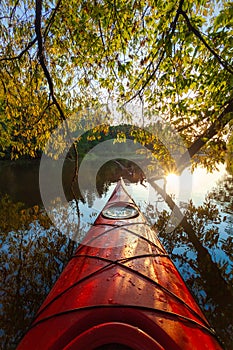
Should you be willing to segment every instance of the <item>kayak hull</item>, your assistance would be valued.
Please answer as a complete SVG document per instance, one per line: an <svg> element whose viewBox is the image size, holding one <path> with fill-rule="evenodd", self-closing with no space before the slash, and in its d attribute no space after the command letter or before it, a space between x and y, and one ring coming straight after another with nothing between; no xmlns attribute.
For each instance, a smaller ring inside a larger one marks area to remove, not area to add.
<svg viewBox="0 0 233 350"><path fill-rule="evenodd" d="M106 206L100 214L80 245L41 307L31 327L19 345L17 349L97 349L108 344L120 344L131 349L168 349L179 350L222 349L209 324L159 240L155 231L150 228L145 218L126 191L123 181L121 179ZM124 212L127 218L112 218L112 207L118 213Z"/></svg>

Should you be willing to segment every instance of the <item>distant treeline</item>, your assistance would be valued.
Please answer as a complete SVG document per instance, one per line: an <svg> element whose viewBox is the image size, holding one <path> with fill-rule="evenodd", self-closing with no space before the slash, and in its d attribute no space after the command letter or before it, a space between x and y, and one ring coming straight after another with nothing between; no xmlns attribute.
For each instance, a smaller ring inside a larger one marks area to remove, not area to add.
<svg viewBox="0 0 233 350"><path fill-rule="evenodd" d="M128 124L119 124L121 125L113 126L105 125L101 125L95 128L91 129L84 133L80 136L76 143L78 154L79 160L80 162L83 158L89 151L102 142L110 140L120 143L124 142L127 140L133 140L145 145L146 148L152 151L153 149L152 136L150 132L135 126ZM72 148L71 149L67 156L69 158L74 158L74 152Z"/></svg>

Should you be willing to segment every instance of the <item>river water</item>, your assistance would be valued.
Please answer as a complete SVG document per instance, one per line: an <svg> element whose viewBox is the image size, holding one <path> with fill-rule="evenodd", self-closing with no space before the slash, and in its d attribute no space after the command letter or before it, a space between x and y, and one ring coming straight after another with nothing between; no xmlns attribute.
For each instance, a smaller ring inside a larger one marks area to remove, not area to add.
<svg viewBox="0 0 233 350"><path fill-rule="evenodd" d="M216 332L225 349L233 349L232 301L233 259L233 178L225 169L224 164L212 173L208 173L198 165L193 174L186 169L180 177L170 173L163 179L158 179L157 184L166 190L191 223L199 240L199 244L195 246L192 241L192 235L183 231L178 225L176 218L171 217L171 212L162 198L146 181L141 170L134 163L109 162L105 164L96 172L95 160L82 170L78 189L77 182L72 191L70 187L74 166L70 161L64 166L62 178L63 194L53 177L55 173L46 172L46 190L41 195L39 183L39 161L14 162L0 161L0 213L2 272L1 312L2 324L0 333L2 349L14 349L31 322L36 312L72 254L74 249L83 237L110 196L119 177L124 176L128 191L151 223L157 230L161 240ZM202 247L206 248L207 255L203 253Z"/></svg>

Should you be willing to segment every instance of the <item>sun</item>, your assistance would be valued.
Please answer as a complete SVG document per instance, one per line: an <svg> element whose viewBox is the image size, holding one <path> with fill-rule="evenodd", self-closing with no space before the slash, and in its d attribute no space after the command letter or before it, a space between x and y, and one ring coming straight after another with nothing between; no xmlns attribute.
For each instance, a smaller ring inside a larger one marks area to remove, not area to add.
<svg viewBox="0 0 233 350"><path fill-rule="evenodd" d="M174 173L169 173L166 177L167 182L173 184L171 183L176 183L178 179L178 175L177 175Z"/></svg>
<svg viewBox="0 0 233 350"><path fill-rule="evenodd" d="M174 173L170 173L166 175L166 189L167 193L170 193L178 195L180 186L180 180L179 176Z"/></svg>

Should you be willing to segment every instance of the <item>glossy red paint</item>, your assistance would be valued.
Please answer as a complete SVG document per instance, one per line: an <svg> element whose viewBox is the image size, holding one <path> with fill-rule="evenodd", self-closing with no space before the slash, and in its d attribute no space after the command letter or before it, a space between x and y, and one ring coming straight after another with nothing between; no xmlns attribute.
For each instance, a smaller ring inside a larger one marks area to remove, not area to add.
<svg viewBox="0 0 233 350"><path fill-rule="evenodd" d="M127 192L122 179L117 185L110 199L79 247L41 307L31 327L19 345L18 350L36 349L65 350L82 349L94 350L105 344L117 343L133 349L178 350L220 350L221 348L212 331L208 322L187 288L183 280L158 239L156 234L148 225L147 221ZM122 219L115 219L106 217L109 207L116 204L127 207L126 213L130 212L129 206L134 207L132 218Z"/></svg>

